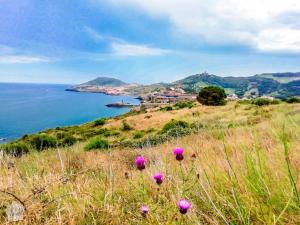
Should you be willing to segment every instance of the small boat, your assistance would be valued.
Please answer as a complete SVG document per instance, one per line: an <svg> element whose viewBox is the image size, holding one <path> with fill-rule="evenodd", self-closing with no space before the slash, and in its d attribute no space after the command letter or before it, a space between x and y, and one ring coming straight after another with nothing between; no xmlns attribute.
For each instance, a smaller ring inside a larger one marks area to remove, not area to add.
<svg viewBox="0 0 300 225"><path fill-rule="evenodd" d="M118 102L105 105L108 107L122 108L126 108L137 107L140 105L136 105L129 103L125 103L122 101L123 102Z"/></svg>

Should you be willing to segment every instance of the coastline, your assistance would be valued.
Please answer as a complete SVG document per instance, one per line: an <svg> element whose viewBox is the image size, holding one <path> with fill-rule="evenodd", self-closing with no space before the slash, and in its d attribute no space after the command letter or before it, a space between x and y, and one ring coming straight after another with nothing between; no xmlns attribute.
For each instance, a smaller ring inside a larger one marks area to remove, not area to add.
<svg viewBox="0 0 300 225"><path fill-rule="evenodd" d="M15 85L6 83L4 88L0 90L0 104L4 106L0 112L0 121L1 125L0 134L0 145L17 140L26 134L30 135L39 133L49 129L54 129L57 127L65 128L64 127L76 126L88 123L99 118L110 118L123 115L131 111L129 108L109 108L104 105L116 102L129 102L133 104L139 103L135 96L125 95L120 96L108 95L104 93L76 94L71 94L65 90L70 85L62 85L44 84L40 85L22 84Z"/></svg>
<svg viewBox="0 0 300 225"><path fill-rule="evenodd" d="M3 144L5 144L20 140L23 136L29 135L33 135L37 134L42 133L49 130L56 129L73 128L71 127L82 126L91 123L95 120L97 119L97 118L93 120L92 120L82 123L76 124L72 124L64 126L51 127L47 127L43 129L36 132L30 133L25 133L17 138L13 139L6 138L4 137L0 137L0 146ZM131 112L130 108L128 108L128 111L121 114L109 117L102 117L100 118L108 119L112 119L117 118L121 116L127 116L125 115Z"/></svg>

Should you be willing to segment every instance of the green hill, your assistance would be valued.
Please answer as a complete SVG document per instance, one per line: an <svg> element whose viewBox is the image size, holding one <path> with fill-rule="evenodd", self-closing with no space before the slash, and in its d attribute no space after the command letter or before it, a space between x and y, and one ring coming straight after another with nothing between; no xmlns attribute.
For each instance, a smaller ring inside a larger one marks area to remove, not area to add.
<svg viewBox="0 0 300 225"><path fill-rule="evenodd" d="M281 83L287 83L296 80L300 79L300 72L293 73L289 72L285 72L287 73L265 73L257 75L258 76L262 77L269 78L273 79Z"/></svg>
<svg viewBox="0 0 300 225"><path fill-rule="evenodd" d="M203 87L211 85L214 85L222 87L229 92L233 92L240 97L247 95L251 95L252 92L258 93L260 95L273 95L277 97L283 98L291 96L300 95L299 85L299 81L296 80L300 78L300 73L278 73L257 75L248 77L221 77L205 73L190 76L178 81L174 82L173 85L181 86L188 92L197 92ZM287 81L290 78L291 82L279 82L278 79Z"/></svg>
<svg viewBox="0 0 300 225"><path fill-rule="evenodd" d="M113 87L124 86L128 84L118 79L106 77L99 77L97 78L82 84L80 85L89 85L102 86L106 86Z"/></svg>

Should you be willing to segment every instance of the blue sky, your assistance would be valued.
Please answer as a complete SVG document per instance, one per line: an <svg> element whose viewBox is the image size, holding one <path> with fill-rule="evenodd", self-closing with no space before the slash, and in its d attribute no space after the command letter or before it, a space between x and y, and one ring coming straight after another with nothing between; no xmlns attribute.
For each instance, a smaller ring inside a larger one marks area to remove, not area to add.
<svg viewBox="0 0 300 225"><path fill-rule="evenodd" d="M230 0L154 0L150 1L136 0L0 0L0 82L70 83L80 83L94 78L98 76L109 76L119 78L128 82L150 83L171 81L204 71L223 76L243 76L266 72L300 71L300 0L254 0L250 1Z"/></svg>

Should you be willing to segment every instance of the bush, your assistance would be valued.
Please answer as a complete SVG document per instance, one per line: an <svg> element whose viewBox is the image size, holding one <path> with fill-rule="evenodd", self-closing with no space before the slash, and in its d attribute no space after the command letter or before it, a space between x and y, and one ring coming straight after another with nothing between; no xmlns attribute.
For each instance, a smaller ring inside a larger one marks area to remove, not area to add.
<svg viewBox="0 0 300 225"><path fill-rule="evenodd" d="M226 95L225 90L219 87L215 86L210 86L202 88L197 97L197 99L201 104L211 106L225 105L225 101Z"/></svg>
<svg viewBox="0 0 300 225"><path fill-rule="evenodd" d="M169 130L180 127L183 128L188 128L189 126L189 124L187 122L179 120L172 119L171 121L164 125L163 129L162 129L161 133L167 133Z"/></svg>
<svg viewBox="0 0 300 225"><path fill-rule="evenodd" d="M49 148L58 146L57 145L57 139L55 137L46 135L47 134L36 134L38 135L34 135L30 141L30 143L36 150L40 151Z"/></svg>
<svg viewBox="0 0 300 225"><path fill-rule="evenodd" d="M295 97L291 97L287 99L284 101L290 104L296 103L300 103L300 98Z"/></svg>
<svg viewBox="0 0 300 225"><path fill-rule="evenodd" d="M161 106L160 111L172 111L173 109L173 107L171 106L165 106L167 107L162 107Z"/></svg>
<svg viewBox="0 0 300 225"><path fill-rule="evenodd" d="M178 102L173 106L177 109L190 108L192 108L194 106L194 102L192 101L184 101L180 102Z"/></svg>
<svg viewBox="0 0 300 225"><path fill-rule="evenodd" d="M109 142L107 140L98 138L93 138L93 140L92 138L86 146L85 145L85 150L90 151L88 150L99 149L108 149L110 146Z"/></svg>
<svg viewBox="0 0 300 225"><path fill-rule="evenodd" d="M124 120L122 122L122 126L121 130L124 131L129 131L133 129L127 122L128 121Z"/></svg>
<svg viewBox="0 0 300 225"><path fill-rule="evenodd" d="M70 135L65 136L60 142L60 145L65 146L70 146L75 144L77 140L74 136Z"/></svg>
<svg viewBox="0 0 300 225"><path fill-rule="evenodd" d="M106 122L106 118L101 118L94 121L94 126L101 126L105 124Z"/></svg>
<svg viewBox="0 0 300 225"><path fill-rule="evenodd" d="M277 104L281 103L277 100L272 100L264 98L259 98L252 100L251 103L252 104L259 106L263 106L273 104Z"/></svg>
<svg viewBox="0 0 300 225"><path fill-rule="evenodd" d="M29 152L29 146L22 142L16 142L14 143L9 143L2 146L0 146L0 150L2 150L7 154L17 157L19 157Z"/></svg>
<svg viewBox="0 0 300 225"><path fill-rule="evenodd" d="M61 139L65 138L66 134L65 132L58 132L56 135L57 139Z"/></svg>
<svg viewBox="0 0 300 225"><path fill-rule="evenodd" d="M139 139L142 138L145 134L145 133L141 131L137 131L133 134L133 138L135 139Z"/></svg>

